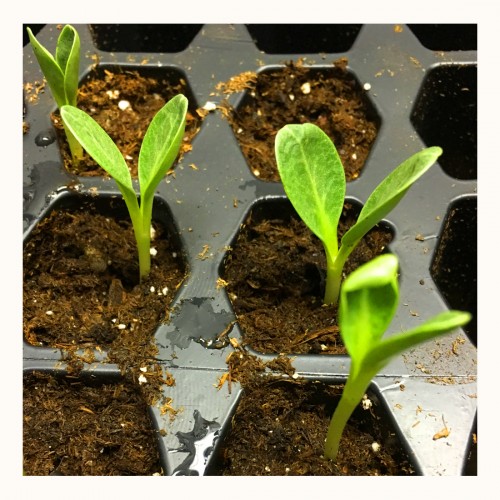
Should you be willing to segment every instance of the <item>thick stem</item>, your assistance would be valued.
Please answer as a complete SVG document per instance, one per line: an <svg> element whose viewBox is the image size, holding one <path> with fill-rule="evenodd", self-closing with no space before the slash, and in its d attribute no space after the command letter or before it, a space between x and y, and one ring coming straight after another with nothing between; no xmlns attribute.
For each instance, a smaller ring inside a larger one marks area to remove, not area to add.
<svg viewBox="0 0 500 500"><path fill-rule="evenodd" d="M134 232L138 253L140 281L149 275L151 262L150 249L150 238L151 240L150 228L152 212L152 200L148 203L143 203L142 199L140 207L136 195L130 192L125 189L121 189L121 191L128 209Z"/></svg>
<svg viewBox="0 0 500 500"><path fill-rule="evenodd" d="M340 400L335 410L329 425L324 450L324 456L329 459L335 461L339 450L340 441L346 425L356 407L362 399L370 382L371 378L362 377L362 380L353 378L351 374L346 383Z"/></svg>
<svg viewBox="0 0 500 500"><path fill-rule="evenodd" d="M348 248L342 245L335 257L332 257L327 248L325 247L327 262L327 272L326 285L324 299L324 304L331 305L337 305L339 298L342 278L342 274L345 262L352 250L352 248Z"/></svg>
<svg viewBox="0 0 500 500"><path fill-rule="evenodd" d="M83 155L83 148L79 142L67 127L64 127L65 132L67 141L69 146L73 162L76 164L82 159Z"/></svg>
<svg viewBox="0 0 500 500"><path fill-rule="evenodd" d="M153 202L153 198L147 199L142 198L140 208L141 217L140 218L140 234L136 233L136 237L139 256L139 261L140 279L141 281L149 275L151 266L151 255L150 251L151 233L151 225Z"/></svg>

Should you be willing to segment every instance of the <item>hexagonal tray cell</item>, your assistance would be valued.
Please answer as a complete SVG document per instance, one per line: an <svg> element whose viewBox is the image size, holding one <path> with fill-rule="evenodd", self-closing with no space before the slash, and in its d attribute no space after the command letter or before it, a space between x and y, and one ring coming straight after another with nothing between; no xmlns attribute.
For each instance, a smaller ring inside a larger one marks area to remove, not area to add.
<svg viewBox="0 0 500 500"><path fill-rule="evenodd" d="M408 27L417 37L423 46L431 50L440 51L468 51L477 50L477 24L409 24Z"/></svg>
<svg viewBox="0 0 500 500"><path fill-rule="evenodd" d="M448 211L432 261L431 275L439 289L449 304L451 308L469 311L473 316L471 322L463 327L472 342L477 346L477 197L460 198L453 202Z"/></svg>
<svg viewBox="0 0 500 500"><path fill-rule="evenodd" d="M244 336L244 343L259 352L296 354L300 353L345 354L345 349L339 335L336 319L337 306L324 306L323 302L326 261L324 249L321 242L300 219L288 199L274 199L256 204L248 215L227 256L220 274L227 284L226 289ZM389 224L383 221L370 231L360 242L347 261L344 270L346 275L364 262L386 251L394 233ZM352 201L345 204L339 225L339 239L355 223L360 207Z"/></svg>
<svg viewBox="0 0 500 500"><path fill-rule="evenodd" d="M186 269L179 238L168 207L163 200L156 198L153 210L153 226L156 230L151 246L156 250L149 277L140 283L136 244L130 220L122 198L112 194L95 196L77 194L66 191L60 194L25 237L24 254L24 290L23 294L24 320L24 336L28 344L70 350L92 348L107 350L109 359L123 366L130 364L137 356L154 356L156 348L152 340L156 329L168 314L168 308L185 276Z"/></svg>
<svg viewBox="0 0 500 500"><path fill-rule="evenodd" d="M376 138L380 123L380 118L375 108L355 77L347 68L347 60L339 60L332 66L310 67L295 62L282 67L265 67L256 74L256 80L234 108L229 107L228 118L252 173L261 180L279 182L279 176L275 159L274 142L276 134L281 127L287 124L310 122L320 126L334 142L345 169L347 182L359 176Z"/></svg>
<svg viewBox="0 0 500 500"><path fill-rule="evenodd" d="M147 404L137 387L119 376L119 372L112 373L75 375L61 370L25 370L23 381L23 474L30 476L80 476L95 475L108 476L163 475L158 444L158 434L153 425Z"/></svg>
<svg viewBox="0 0 500 500"><path fill-rule="evenodd" d="M362 26L361 24L247 24L247 28L258 49L266 53L273 54L337 53L346 52L351 48Z"/></svg>
<svg viewBox="0 0 500 500"><path fill-rule="evenodd" d="M423 82L411 114L411 122L427 146L440 145L443 149L443 154L439 159L439 164L448 175L457 179L469 180L477 178L477 66L473 64L445 64L432 68L427 74Z"/></svg>
<svg viewBox="0 0 500 500"><path fill-rule="evenodd" d="M230 425L221 435L216 454L207 471L208 475L276 476L317 475L373 475L377 476L392 475L415 475L417 470L410 457L411 453L401 437L375 387L369 388L365 399L360 403L348 422L341 441L337 462L326 460L323 455L325 439L331 416L340 398L344 384L331 384L316 380L301 381L268 377L259 382L252 383L243 392Z"/></svg>
<svg viewBox="0 0 500 500"><path fill-rule="evenodd" d="M185 152L191 150L191 143L201 127L202 117L196 112L197 104L186 77L181 69L173 67L150 67L135 65L100 64L89 72L80 82L78 100L78 107L87 113L99 123L112 139L123 154L133 177L137 177L138 158L142 140L149 125L154 116L168 100L180 93L188 98L189 104L184 137L176 164ZM83 176L108 175L87 154L75 167L69 149L57 109L52 117L57 130L57 134L65 165L68 171Z"/></svg>
<svg viewBox="0 0 500 500"><path fill-rule="evenodd" d="M202 28L203 24L89 24L94 43L99 50L110 52L152 52L173 53L185 50Z"/></svg>

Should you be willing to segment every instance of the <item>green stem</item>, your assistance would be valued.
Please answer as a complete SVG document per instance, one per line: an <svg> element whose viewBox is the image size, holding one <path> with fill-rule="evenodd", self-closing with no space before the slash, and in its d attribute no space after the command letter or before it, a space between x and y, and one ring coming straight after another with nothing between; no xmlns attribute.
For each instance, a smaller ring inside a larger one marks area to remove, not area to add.
<svg viewBox="0 0 500 500"><path fill-rule="evenodd" d="M141 198L140 213L140 218L139 231L136 231L136 235L139 257L139 261L140 279L141 281L149 275L151 266L151 255L150 251L151 235L151 226L153 202L153 197Z"/></svg>
<svg viewBox="0 0 500 500"><path fill-rule="evenodd" d="M344 246L342 245L334 258L325 246L327 265L327 272L326 285L324 299L324 304L331 305L335 305L338 303L342 278L342 272L346 261L352 249Z"/></svg>
<svg viewBox="0 0 500 500"><path fill-rule="evenodd" d="M131 219L138 252L140 281L149 275L151 262L150 249L150 228L152 212L152 200L144 203L142 199L140 207L135 193L130 192L126 189L120 188L122 194L127 207Z"/></svg>
<svg viewBox="0 0 500 500"><path fill-rule="evenodd" d="M371 377L367 378L366 376L356 378L351 375L353 370L351 368L351 372L346 383L340 400L335 410L329 425L324 450L324 456L332 461L336 460L339 449L340 441L346 425L356 407L362 399L370 382Z"/></svg>
<svg viewBox="0 0 500 500"><path fill-rule="evenodd" d="M83 149L79 142L68 128L64 127L65 132L67 141L69 145L70 150L73 162L76 164L82 159L83 155Z"/></svg>

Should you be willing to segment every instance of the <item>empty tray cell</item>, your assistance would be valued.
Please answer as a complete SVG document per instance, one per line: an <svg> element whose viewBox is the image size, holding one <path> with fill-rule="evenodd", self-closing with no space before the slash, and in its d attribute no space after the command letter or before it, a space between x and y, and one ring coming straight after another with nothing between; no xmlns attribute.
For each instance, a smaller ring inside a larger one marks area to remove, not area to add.
<svg viewBox="0 0 500 500"><path fill-rule="evenodd" d="M463 327L472 342L477 346L477 198L462 198L453 203L448 211L431 266L431 274L442 294L453 309L465 310L471 313L473 317L469 323Z"/></svg>
<svg viewBox="0 0 500 500"><path fill-rule="evenodd" d="M448 175L456 179L469 180L477 179L477 66L473 64L439 65L428 72L425 78L411 114L411 122L427 146L441 146L444 154L439 158L439 164Z"/></svg>
<svg viewBox="0 0 500 500"><path fill-rule="evenodd" d="M477 50L477 24L409 24L408 26L418 39L422 45L428 49L438 51L468 51Z"/></svg>
<svg viewBox="0 0 500 500"><path fill-rule="evenodd" d="M362 26L361 24L248 24L247 28L258 49L268 54L297 54L320 53L336 53L347 52L352 46Z"/></svg>
<svg viewBox="0 0 500 500"><path fill-rule="evenodd" d="M94 43L99 50L111 52L130 52L171 53L180 52L186 49L200 30L202 26L201 24L90 24L90 29Z"/></svg>
<svg viewBox="0 0 500 500"><path fill-rule="evenodd" d="M83 377L59 374L46 371L33 371L25 374L23 381L23 474L31 476L111 476L159 475L163 474L157 442L157 432L153 427L148 407L136 386L121 380L110 380L106 377Z"/></svg>

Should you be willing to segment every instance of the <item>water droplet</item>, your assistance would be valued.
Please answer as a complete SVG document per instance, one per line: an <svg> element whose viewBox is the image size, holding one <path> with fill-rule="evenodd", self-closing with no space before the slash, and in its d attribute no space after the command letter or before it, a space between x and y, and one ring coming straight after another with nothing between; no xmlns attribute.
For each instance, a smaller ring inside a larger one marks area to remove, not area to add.
<svg viewBox="0 0 500 500"><path fill-rule="evenodd" d="M37 146L44 147L45 147L51 144L55 141L56 137L54 130L50 129L49 129L39 133L35 138L35 142Z"/></svg>

